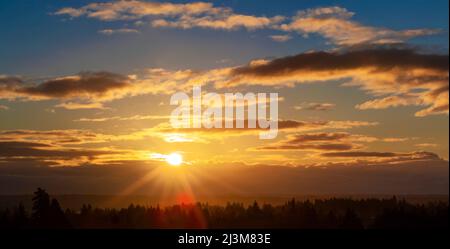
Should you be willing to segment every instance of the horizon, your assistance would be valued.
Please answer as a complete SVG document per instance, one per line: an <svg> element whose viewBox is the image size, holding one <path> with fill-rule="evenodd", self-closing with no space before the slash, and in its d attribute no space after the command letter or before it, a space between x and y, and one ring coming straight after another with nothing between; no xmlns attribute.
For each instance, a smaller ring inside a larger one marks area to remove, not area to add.
<svg viewBox="0 0 450 249"><path fill-rule="evenodd" d="M77 210L87 205L93 208L112 208L117 209L124 208L128 208L132 205L146 207L159 207L164 208L182 205L195 205L199 204L204 205L219 206L223 206L231 204L239 204L245 206L250 206L257 202L260 205L275 205L273 206L283 205L293 200L300 202L309 202L337 200L344 200L361 201L376 200L383 201L395 199L399 201L404 201L413 205L429 205L435 203L449 203L448 195L405 195L373 194L369 195L359 194L320 194L316 195L312 194L298 195L278 195L268 196L270 195L240 196L235 195L211 196L196 196L196 199L185 198L167 199L162 200L157 196L135 195L129 195L123 196L113 195L71 194L58 195L49 193L51 197L57 200L63 209ZM33 195L32 193L17 195L0 195L0 210L16 208L19 205L23 205L26 210L32 210L32 199Z"/></svg>

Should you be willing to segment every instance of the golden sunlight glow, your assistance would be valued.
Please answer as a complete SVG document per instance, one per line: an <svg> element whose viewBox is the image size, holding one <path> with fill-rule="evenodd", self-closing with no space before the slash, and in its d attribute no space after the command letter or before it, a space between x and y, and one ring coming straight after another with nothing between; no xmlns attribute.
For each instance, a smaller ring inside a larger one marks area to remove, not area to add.
<svg viewBox="0 0 450 249"><path fill-rule="evenodd" d="M173 153L169 155L167 155L166 159L165 159L167 163L173 166L180 166L183 162L183 158L181 154L177 153Z"/></svg>

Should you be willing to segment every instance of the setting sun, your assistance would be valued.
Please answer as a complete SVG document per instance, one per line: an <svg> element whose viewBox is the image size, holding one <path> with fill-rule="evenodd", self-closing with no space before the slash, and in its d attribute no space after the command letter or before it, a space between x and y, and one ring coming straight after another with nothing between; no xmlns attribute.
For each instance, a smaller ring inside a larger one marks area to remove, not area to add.
<svg viewBox="0 0 450 249"><path fill-rule="evenodd" d="M169 155L167 155L166 160L166 162L172 166L180 166L183 162L183 156L178 153L173 153Z"/></svg>

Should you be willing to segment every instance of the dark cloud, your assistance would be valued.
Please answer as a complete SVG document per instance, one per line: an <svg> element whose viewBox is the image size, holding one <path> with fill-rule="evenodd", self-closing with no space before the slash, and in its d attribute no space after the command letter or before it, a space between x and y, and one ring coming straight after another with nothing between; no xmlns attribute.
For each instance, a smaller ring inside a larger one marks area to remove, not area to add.
<svg viewBox="0 0 450 249"><path fill-rule="evenodd" d="M290 142L294 143L298 143L316 141L333 141L340 140L346 138L348 138L352 135L348 133L314 133L310 134L298 134L293 137L290 141Z"/></svg>
<svg viewBox="0 0 450 249"><path fill-rule="evenodd" d="M336 152L326 153L320 154L324 157L331 157L354 158L367 158L371 157L380 158L405 158L418 159L439 159L439 156L437 154L430 152L422 152L404 153L382 152L371 152L357 151L353 151L351 152Z"/></svg>
<svg viewBox="0 0 450 249"><path fill-rule="evenodd" d="M101 143L107 141L112 138L112 136L96 133L90 131L80 130L16 130L10 130L6 131L0 131L0 142L16 141L17 142L35 142L55 145L72 144Z"/></svg>
<svg viewBox="0 0 450 249"><path fill-rule="evenodd" d="M60 78L50 80L37 85L18 88L15 91L22 94L34 96L39 96L53 98L64 98L82 95L95 95L99 96L106 95L111 90L125 88L129 86L128 77L117 74L106 72L98 72L94 73L90 72L85 72L77 76Z"/></svg>
<svg viewBox="0 0 450 249"><path fill-rule="evenodd" d="M0 91L3 88L5 88L17 85L23 83L22 79L20 77L12 76L4 76L0 75Z"/></svg>
<svg viewBox="0 0 450 249"><path fill-rule="evenodd" d="M112 150L107 151L84 149L74 149L57 147L42 143L32 142L6 141L8 142L0 142L0 158L5 161L7 161L11 158L19 157L24 158L38 158L39 160L52 159L62 159L68 160L80 157L93 157L101 155L110 155L118 153Z"/></svg>
<svg viewBox="0 0 450 249"><path fill-rule="evenodd" d="M399 49L374 49L370 50L352 51L342 53L336 52L314 52L301 54L294 56L277 59L261 65L240 67L233 70L233 75L252 75L262 77L270 77L278 75L283 75L302 70L307 71L347 70L365 67L373 67L379 70L388 70L398 67L406 69L423 68L448 72L449 68L449 60L448 55L435 55L421 54L417 53L413 50Z"/></svg>
<svg viewBox="0 0 450 249"><path fill-rule="evenodd" d="M23 101L58 100L61 102L55 106L71 110L80 109L104 109L104 104L111 101L140 95L153 94L171 94L177 91L185 90L183 83L190 81L192 74L190 70L185 70L184 76L180 78L180 73L174 73L177 75L168 75L156 69L140 77L136 75L125 75L109 72L91 72L87 71L74 75L69 75L55 78L39 79L26 79L18 77L0 75L0 99L6 99L12 101ZM199 81L194 81L198 84Z"/></svg>
<svg viewBox="0 0 450 249"><path fill-rule="evenodd" d="M359 157L396 157L400 155L396 153L386 152L366 152L360 151L362 152L357 151L359 152L343 152L329 153L325 153L321 155L324 157L350 157L354 158Z"/></svg>
<svg viewBox="0 0 450 249"><path fill-rule="evenodd" d="M362 145L355 143L355 141L362 142L370 142L376 140L376 138L359 135L355 135L348 133L330 133L325 132L321 133L317 133L297 134L288 135L286 139L267 146L258 147L257 150L302 150L325 151L347 151L354 150L362 148Z"/></svg>
<svg viewBox="0 0 450 249"><path fill-rule="evenodd" d="M332 52L311 52L277 59L270 61L255 61L246 66L231 69L230 78L216 84L217 87L231 87L242 85L282 86L291 87L301 83L324 82L339 80L345 81L347 86L357 86L377 98L355 106L360 110L376 109L383 109L400 106L421 106L425 108L414 114L419 117L442 114L448 114L449 59L447 54L425 54L412 49L390 48L373 48L353 50L343 50Z"/></svg>
<svg viewBox="0 0 450 249"><path fill-rule="evenodd" d="M319 111L328 111L333 110L336 106L335 104L329 103L307 103L300 106L296 106L295 109L300 110Z"/></svg>
<svg viewBox="0 0 450 249"><path fill-rule="evenodd" d="M257 122L256 127L258 128L248 128L248 120L244 120L244 128L213 128L209 129L205 128L174 128L169 125L171 124L163 123L152 129L153 132L159 134L174 134L172 133L190 134L194 133L198 136L207 140L217 138L222 138L227 136L231 136L254 135L262 131L267 131L267 129L260 128ZM339 121L308 121L286 120L278 120L278 131L288 133L317 130L333 129L342 130L360 127L374 126L378 124L374 122L356 121L345 120Z"/></svg>
<svg viewBox="0 0 450 249"><path fill-rule="evenodd" d="M56 106L68 109L103 109L103 103L111 100L118 99L135 94L146 94L144 90L145 86L134 84L136 80L132 77L109 72L83 72L79 74L49 79L39 82L36 80L25 80L19 77L11 76L4 76L0 75L0 99L6 99L12 101L34 101L54 99L65 101Z"/></svg>
<svg viewBox="0 0 450 249"><path fill-rule="evenodd" d="M270 146L266 146L258 148L260 150L309 150L330 151L346 151L351 150L357 148L356 145L348 143L349 144L341 143L317 144L289 144L289 142L286 142L286 144L274 145Z"/></svg>

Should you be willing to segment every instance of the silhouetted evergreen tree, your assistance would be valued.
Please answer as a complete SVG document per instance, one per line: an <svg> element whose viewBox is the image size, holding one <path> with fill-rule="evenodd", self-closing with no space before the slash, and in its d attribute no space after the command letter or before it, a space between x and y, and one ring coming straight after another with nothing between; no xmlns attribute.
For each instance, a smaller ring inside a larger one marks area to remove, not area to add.
<svg viewBox="0 0 450 249"><path fill-rule="evenodd" d="M13 213L12 223L15 228L24 228L28 227L29 219L28 217L24 206L23 203L19 203L19 205L18 206L14 208Z"/></svg>
<svg viewBox="0 0 450 249"><path fill-rule="evenodd" d="M322 223L322 224L321 228L328 229L334 229L338 228L338 219L333 211L329 211L325 218L325 219Z"/></svg>
<svg viewBox="0 0 450 249"><path fill-rule="evenodd" d="M317 228L334 229L390 228L397 229L448 228L448 202L444 202L424 204L412 204L396 198L386 199L366 199L356 200L345 198L337 198L309 201L297 201L293 199L282 205L276 205L265 204L261 206L256 202L246 206L241 203L228 203L224 206L211 205L198 203L190 205L183 204L165 207L145 207L132 204L126 208L116 209L110 209L94 208L90 205L83 205L79 211L67 209L64 213L56 199L51 199L45 190L39 188L34 194L31 216L28 215L24 205L20 204L12 209L0 210L0 228L66 228L70 227L79 228L284 228L313 229Z"/></svg>
<svg viewBox="0 0 450 249"><path fill-rule="evenodd" d="M353 209L347 209L345 214L340 223L339 228L344 229L362 229L364 228L361 220Z"/></svg>
<svg viewBox="0 0 450 249"><path fill-rule="evenodd" d="M56 199L52 199L49 209L48 218L48 225L53 228L69 228L70 226L68 221L59 203Z"/></svg>
<svg viewBox="0 0 450 249"><path fill-rule="evenodd" d="M38 188L36 192L34 192L32 212L32 220L34 227L39 228L66 228L70 227L69 223L66 218L58 202L55 198L50 201L50 196L44 189Z"/></svg>
<svg viewBox="0 0 450 249"><path fill-rule="evenodd" d="M32 221L34 226L37 227L41 227L45 228L48 227L48 216L50 205L50 197L46 191L40 188L39 187L35 193L34 191L34 196L32 199L33 203L32 212Z"/></svg>

